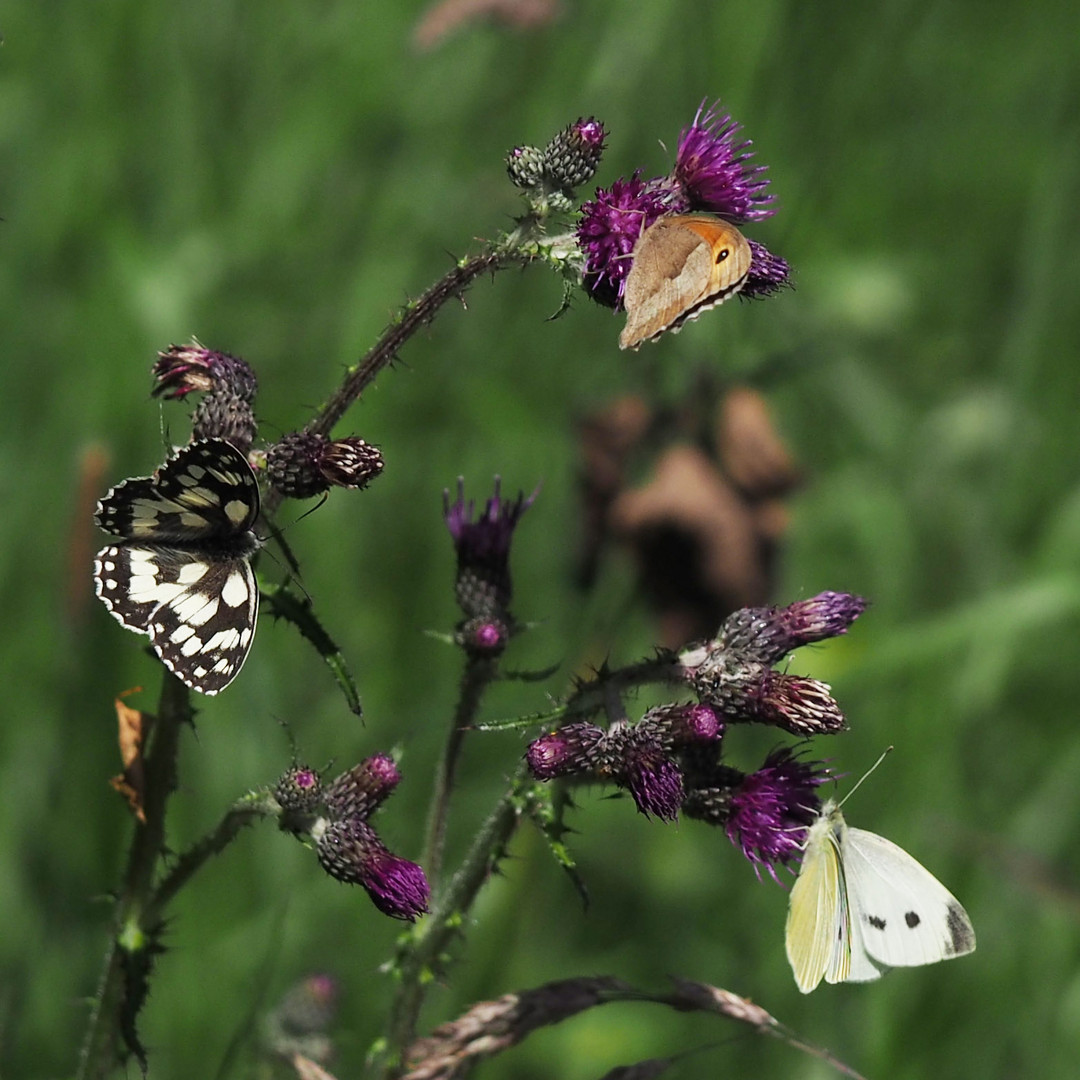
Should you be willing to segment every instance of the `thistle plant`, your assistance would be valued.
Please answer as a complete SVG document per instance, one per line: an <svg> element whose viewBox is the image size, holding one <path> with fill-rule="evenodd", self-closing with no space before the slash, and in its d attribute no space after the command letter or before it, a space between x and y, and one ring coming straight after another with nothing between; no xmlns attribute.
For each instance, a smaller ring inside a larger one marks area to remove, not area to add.
<svg viewBox="0 0 1080 1080"><path fill-rule="evenodd" d="M92 1009L78 1075L107 1077L130 1057L146 1072L151 1058L138 1030L173 898L215 856L222 855L244 827L266 818L314 851L310 867L363 890L380 912L407 926L390 958L384 1036L370 1054L370 1076L410 1078L458 1077L542 1027L602 1003L634 1000L721 1014L842 1065L792 1035L765 1010L732 991L679 979L666 990L638 990L617 977L571 974L559 982L505 993L426 1033L418 1030L420 1008L434 978L452 981L467 918L521 826L539 829L561 869L581 885L589 871L576 865L567 837L571 792L581 782L625 792L641 817L668 829L682 817L716 827L758 874L777 879L797 862L806 832L822 804L817 790L831 773L807 741L846 730L845 716L827 684L776 666L798 647L847 633L867 605L859 597L837 590L782 605L732 609L706 640L661 645L626 666L603 665L540 697L530 714L497 721L483 714L485 694L498 679L550 679L553 672L519 673L503 665L530 624L516 612L511 570L513 539L521 529L540 528L543 496L461 481L444 495L443 520L457 557L454 590L461 618L444 636L462 663L457 702L449 708L442 756L432 776L399 764L380 716L366 716L369 756L334 775L294 759L260 789L239 794L213 831L167 862L166 805L179 783L176 748L195 715L193 693L243 695L243 664L263 612L289 623L318 652L352 712L361 713L362 690L323 619L332 598L308 595L278 525L285 500L362 498L369 485L394 483L379 448L338 428L358 398L444 306L497 270L538 264L560 276L568 303L577 292L619 311L638 239L665 216L702 212L748 228L776 211L768 180L734 119L704 103L680 137L670 173L648 181L636 172L581 198L601 163L609 133L596 118L580 118L541 146L517 145L505 157L506 174L522 195L523 210L508 232L459 262L402 311L300 430L271 436L257 413L255 364L196 342L165 347L151 367L152 394L191 409L191 440L153 473L117 484L99 505L97 522L113 536L94 564L98 594L123 627L146 636L164 668L154 716L117 703L129 736L121 787L133 809L132 838L122 882L116 890L113 935ZM444 866L463 743L506 729L529 731L527 749L510 755L502 772L510 779L456 866ZM337 987L332 976L298 974L297 987L265 1023L264 1046L302 1075L325 1075L332 1044L325 1033ZM390 796L400 783L431 785L426 835L410 835L408 857L389 851L378 830ZM767 725L790 737L749 774L728 763L727 747L745 724ZM773 299L791 277L787 262L750 238L751 262L739 295ZM653 1060L619 1075L657 1076L667 1066ZM645 689L662 700L642 710L635 703ZM422 367L422 343L410 355Z"/></svg>

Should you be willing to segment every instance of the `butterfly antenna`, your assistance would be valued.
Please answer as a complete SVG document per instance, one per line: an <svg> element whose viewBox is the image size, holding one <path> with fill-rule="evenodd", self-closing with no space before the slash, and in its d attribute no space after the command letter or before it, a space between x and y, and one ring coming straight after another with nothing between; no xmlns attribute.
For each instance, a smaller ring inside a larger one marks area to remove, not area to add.
<svg viewBox="0 0 1080 1080"><path fill-rule="evenodd" d="M889 745L883 752L871 768L862 776L848 793L844 797L838 805L841 806L855 793L862 784L881 764L890 752L894 749L894 745Z"/></svg>

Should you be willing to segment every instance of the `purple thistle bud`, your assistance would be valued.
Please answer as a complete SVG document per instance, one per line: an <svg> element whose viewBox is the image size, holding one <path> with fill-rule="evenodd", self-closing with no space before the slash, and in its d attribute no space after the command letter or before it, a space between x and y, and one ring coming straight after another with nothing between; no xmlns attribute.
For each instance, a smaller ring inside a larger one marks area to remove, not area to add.
<svg viewBox="0 0 1080 1080"><path fill-rule="evenodd" d="M483 616L465 621L455 632L456 643L469 654L476 657L494 657L500 655L505 649L511 635L511 628L502 620Z"/></svg>
<svg viewBox="0 0 1080 1080"><path fill-rule="evenodd" d="M638 732L647 733L667 751L692 745L719 742L725 730L718 712L708 705L684 703L654 707L648 710L636 726Z"/></svg>
<svg viewBox="0 0 1080 1080"><path fill-rule="evenodd" d="M533 741L526 750L525 759L531 773L536 779L547 780L571 774L592 772L600 762L605 735L604 729L586 722L580 722L567 725Z"/></svg>
<svg viewBox="0 0 1080 1080"><path fill-rule="evenodd" d="M631 255L641 233L663 215L687 209L685 202L659 179L645 183L636 172L630 179L617 179L609 189L597 189L596 198L583 204L577 231L578 244L584 255L583 285L593 299L606 306L618 308L621 304L625 281L631 267Z"/></svg>
<svg viewBox="0 0 1080 1080"><path fill-rule="evenodd" d="M319 433L297 432L285 436L266 450L267 474L270 482L282 495L292 498L307 498L324 493L333 486L360 490L383 471L384 460L378 448L355 436L332 441Z"/></svg>
<svg viewBox="0 0 1080 1080"><path fill-rule="evenodd" d="M623 756L620 771L639 811L646 816L654 816L664 821L676 821L683 798L683 775L677 764L669 758L660 744L635 728L630 728L623 744Z"/></svg>
<svg viewBox="0 0 1080 1080"><path fill-rule="evenodd" d="M306 766L295 765L283 774L276 784L274 791L275 798L286 815L301 817L314 814L322 803L322 788L320 776L316 771Z"/></svg>
<svg viewBox="0 0 1080 1080"><path fill-rule="evenodd" d="M588 181L595 173L603 152L606 133L601 122L591 117L587 119L580 118L553 138L544 151L545 170L555 183L569 191Z"/></svg>
<svg viewBox="0 0 1080 1080"><path fill-rule="evenodd" d="M765 166L751 166L750 140L735 141L742 127L727 114L719 112L718 101L702 115L707 105L704 100L695 115L693 123L681 133L673 175L693 209L713 211L736 224L766 218L776 212L768 206L775 198L766 192L769 182L763 175Z"/></svg>
<svg viewBox="0 0 1080 1080"><path fill-rule="evenodd" d="M768 670L756 687L750 690L747 697L748 712L753 719L777 726L792 733L805 736L838 732L846 728L844 715L831 695L829 685L810 678L784 674Z"/></svg>
<svg viewBox="0 0 1080 1080"><path fill-rule="evenodd" d="M508 621L506 610L512 595L512 587L508 564L511 542L516 525L536 497L536 492L527 498L520 492L516 500L503 500L500 491L500 478L496 476L494 492L477 519L473 521L474 501L465 502L463 480L459 477L457 501L451 504L448 490L444 492L444 519L455 545L457 556L456 594L459 605L466 616Z"/></svg>
<svg viewBox="0 0 1080 1080"><path fill-rule="evenodd" d="M745 299L764 299L774 294L789 283L790 266L786 260L770 252L763 244L748 238L753 259L746 280L738 296Z"/></svg>
<svg viewBox="0 0 1080 1080"><path fill-rule="evenodd" d="M790 748L784 747L770 753L761 769L746 776L730 797L730 808L726 828L727 836L753 864L760 879L760 869L763 865L779 884L775 865L788 863L801 853L806 828L812 823L821 804L815 789L830 778L824 762L802 762Z"/></svg>
<svg viewBox="0 0 1080 1080"><path fill-rule="evenodd" d="M852 623L866 609L867 601L856 595L834 592L824 592L811 598L782 607L745 608L731 614L721 626L718 638L724 648L734 650L763 663L772 664L799 646L845 634Z"/></svg>
<svg viewBox="0 0 1080 1080"><path fill-rule="evenodd" d="M325 870L338 880L363 887L377 908L385 914L395 918L413 920L427 911L430 891L423 869L418 865L389 852L369 825L356 817L329 823L315 837L319 861Z"/></svg>
<svg viewBox="0 0 1080 1080"><path fill-rule="evenodd" d="M257 388L257 379L251 367L241 358L207 349L194 343L186 346L172 345L160 354L151 370L156 384L151 394L179 400L192 391L205 392L192 417L193 439L222 439L231 443L245 454L250 447L257 431L253 411L253 404Z"/></svg>
<svg viewBox="0 0 1080 1080"><path fill-rule="evenodd" d="M390 795L402 778L395 762L386 754L375 754L338 777L327 787L324 800L329 814L333 819L354 818L366 820Z"/></svg>
<svg viewBox="0 0 1080 1080"><path fill-rule="evenodd" d="M340 989L336 980L328 974L312 974L291 987L274 1013L274 1019L286 1035L303 1036L326 1031L334 1017Z"/></svg>

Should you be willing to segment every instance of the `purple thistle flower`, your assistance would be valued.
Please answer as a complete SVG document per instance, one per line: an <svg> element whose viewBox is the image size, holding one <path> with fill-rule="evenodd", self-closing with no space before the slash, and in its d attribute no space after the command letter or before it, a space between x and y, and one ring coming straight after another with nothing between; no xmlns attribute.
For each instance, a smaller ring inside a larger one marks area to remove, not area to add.
<svg viewBox="0 0 1080 1080"><path fill-rule="evenodd" d="M485 504L484 509L474 522L474 501L465 502L463 480L459 478L457 500L451 505L449 491L444 491L444 519L455 545L457 556L457 577L455 588L459 605L467 617L510 623L506 608L513 594L508 562L513 533L520 519L536 498L536 492L527 498L520 491L516 500L502 499L500 489L500 478L496 477L494 494Z"/></svg>
<svg viewBox="0 0 1080 1080"><path fill-rule="evenodd" d="M617 179L609 189L597 189L596 198L585 203L581 210L582 216L577 228L578 243L585 257L583 285L593 299L606 306L617 308L621 303L625 281L631 265L631 254L642 231L664 215L686 209L685 200L658 180L644 182L636 172L630 179Z"/></svg>
<svg viewBox="0 0 1080 1080"><path fill-rule="evenodd" d="M800 646L845 634L853 622L867 608L867 601L857 595L828 591L784 607L743 608L733 613L722 624L718 637L724 648L736 650L764 663L772 664Z"/></svg>
<svg viewBox="0 0 1080 1080"><path fill-rule="evenodd" d="M160 354L151 369L156 383L151 395L180 400L195 390L206 393L192 415L193 439L224 439L246 454L258 430L253 413L253 404L257 389L257 380L254 371L243 359L204 348L196 343L187 346L172 345Z"/></svg>
<svg viewBox="0 0 1080 1080"><path fill-rule="evenodd" d="M776 212L768 206L775 198L766 192L769 182L763 175L766 167L748 164L752 156L750 140L735 141L742 127L727 114L719 112L719 101L701 115L707 106L704 100L695 115L693 123L681 133L677 152L674 177L692 208L714 212L736 224L763 219Z"/></svg>
<svg viewBox="0 0 1080 1080"><path fill-rule="evenodd" d="M313 832L320 864L330 875L343 882L362 886L377 908L392 917L411 921L427 911L430 891L423 868L388 851L369 824L356 817L323 823L324 827Z"/></svg>
<svg viewBox="0 0 1080 1080"><path fill-rule="evenodd" d="M786 260L770 252L763 244L748 238L752 256L752 260L746 281L739 293L740 297L746 299L764 299L774 294L789 283L790 266Z"/></svg>
<svg viewBox="0 0 1080 1080"><path fill-rule="evenodd" d="M730 797L730 812L726 826L727 836L753 865L759 878L762 865L779 884L775 865L789 863L801 853L806 828L812 823L821 804L815 789L830 778L824 762L802 762L790 748L784 747L770 753L761 769L746 776Z"/></svg>
<svg viewBox="0 0 1080 1080"><path fill-rule="evenodd" d="M647 817L654 816L664 821L677 821L684 790L682 773L676 763L669 758L660 744L647 735L643 737L636 729L630 728L625 742L620 771L639 811Z"/></svg>
<svg viewBox="0 0 1080 1080"><path fill-rule="evenodd" d="M322 801L322 791L321 778L315 770L303 765L293 765L278 781L274 790L274 796L282 809L284 817L290 820L284 825L289 828L291 823L295 823L298 828L303 828L303 819L316 813Z"/></svg>

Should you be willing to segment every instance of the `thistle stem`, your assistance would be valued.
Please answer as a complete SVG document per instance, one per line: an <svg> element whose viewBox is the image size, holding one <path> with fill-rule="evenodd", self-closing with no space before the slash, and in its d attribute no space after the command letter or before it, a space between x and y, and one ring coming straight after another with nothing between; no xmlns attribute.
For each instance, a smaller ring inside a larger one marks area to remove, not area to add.
<svg viewBox="0 0 1080 1080"><path fill-rule="evenodd" d="M120 1057L119 1039L124 1036L128 1049L141 1056L137 1044L131 1045L134 1034L133 1018L139 1004L126 998L128 970L134 965L152 963L153 936L157 928L157 913L150 917L153 881L164 846L167 802L176 785L176 765L180 729L192 718L188 688L167 671L162 686L158 711L144 756L144 803L145 823L136 822L121 890L117 899L113 931L80 1056L76 1080L102 1080L111 1074Z"/></svg>
<svg viewBox="0 0 1080 1080"><path fill-rule="evenodd" d="M438 768L429 812L422 864L433 892L436 892L442 865L449 806L457 763L467 730L475 718L484 691L496 674L496 663L490 659L468 656L462 678L459 696Z"/></svg>

